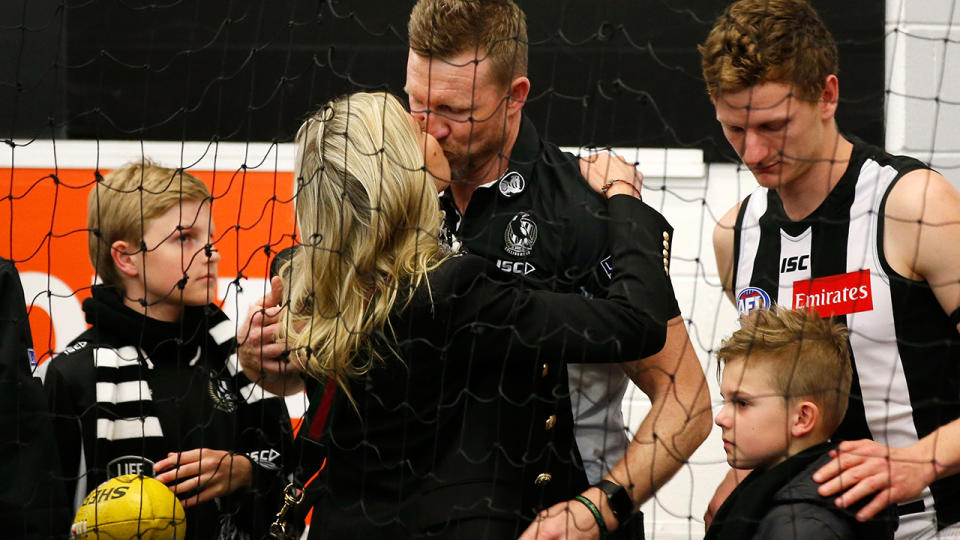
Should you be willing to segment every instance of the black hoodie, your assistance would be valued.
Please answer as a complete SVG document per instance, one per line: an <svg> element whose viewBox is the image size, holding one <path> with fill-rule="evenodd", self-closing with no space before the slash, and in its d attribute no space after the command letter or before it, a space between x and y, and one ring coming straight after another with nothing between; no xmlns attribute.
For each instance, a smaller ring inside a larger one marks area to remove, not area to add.
<svg viewBox="0 0 960 540"><path fill-rule="evenodd" d="M283 457L292 439L289 418L284 401L252 384L237 367L235 352L235 325L215 306L186 307L179 322L166 322L153 319L125 306L116 290L97 285L83 305L87 322L93 326L74 340L46 369L45 386L54 421L69 497L75 500L113 476L139 472L153 477L152 465L172 452L203 448L226 450L248 455L253 463L253 487L187 509L187 538L262 538L270 521L282 504ZM130 422L139 436L130 436ZM131 394L121 388L141 388Z"/></svg>

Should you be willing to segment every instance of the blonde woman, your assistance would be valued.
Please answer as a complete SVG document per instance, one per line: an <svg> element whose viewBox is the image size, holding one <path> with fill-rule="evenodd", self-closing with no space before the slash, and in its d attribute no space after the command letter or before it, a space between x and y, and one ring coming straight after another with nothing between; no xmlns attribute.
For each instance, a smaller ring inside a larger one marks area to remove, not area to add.
<svg viewBox="0 0 960 540"><path fill-rule="evenodd" d="M588 487L573 436L565 362L626 361L656 353L664 346L666 318L658 307L672 302L672 288L665 271L663 244L671 230L665 219L640 201L638 181L614 179L593 187L608 197L609 229L616 270L606 299L526 289L481 256L452 252L439 243L441 218L435 185L449 177L449 167L435 139L421 132L399 101L391 95L358 93L330 102L302 125L297 135L296 211L302 244L283 271L286 309L279 314L276 292L246 325L260 332L247 339L240 353L245 369L272 390L288 394L303 387L296 373L305 372L308 389L326 388L312 394L310 414L302 430L325 446L327 464L314 484L319 488L311 525L311 538L516 538L540 510L575 497ZM597 489L569 505L577 526L587 530L617 526ZM274 358L286 347L290 364ZM271 342L278 332L287 345Z"/></svg>

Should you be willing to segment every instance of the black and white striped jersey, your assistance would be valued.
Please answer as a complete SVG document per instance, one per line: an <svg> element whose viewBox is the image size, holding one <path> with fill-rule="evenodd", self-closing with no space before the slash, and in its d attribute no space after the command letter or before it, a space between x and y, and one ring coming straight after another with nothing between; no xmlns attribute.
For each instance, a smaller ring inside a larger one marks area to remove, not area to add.
<svg viewBox="0 0 960 540"><path fill-rule="evenodd" d="M853 138L854 148L847 170L825 200L811 215L799 221L789 220L776 191L760 187L744 200L736 220L734 245L734 291L738 310L742 313L774 303L793 308L815 308L821 315L842 317L849 329L854 373L849 410L835 437L839 439L871 438L888 446L905 447L960 416L960 337L926 282L913 281L897 274L889 265L883 253L883 218L886 199L896 181L907 172L927 167L913 158L889 155L882 150ZM936 482L925 495L927 509L934 500L940 527L960 521L960 475Z"/></svg>

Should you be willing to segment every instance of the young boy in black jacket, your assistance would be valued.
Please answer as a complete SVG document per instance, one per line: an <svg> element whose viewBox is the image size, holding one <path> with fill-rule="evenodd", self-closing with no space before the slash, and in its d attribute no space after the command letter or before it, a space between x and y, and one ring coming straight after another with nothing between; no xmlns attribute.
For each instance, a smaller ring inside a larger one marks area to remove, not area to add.
<svg viewBox="0 0 960 540"><path fill-rule="evenodd" d="M834 498L819 496L812 474L831 459L829 451L837 446L828 440L846 413L852 376L846 327L832 320L820 318L815 312L776 307L769 310L755 310L742 320L742 327L724 342L716 357L724 364L720 390L725 402L714 420L721 428L728 463L735 469L753 469L720 507L706 535L707 540L732 539L758 539L821 540L825 538L851 539L864 538L879 539L892 538L897 525L896 516L888 512L866 522L857 522L854 509L840 509L834 503Z"/></svg>
<svg viewBox="0 0 960 540"><path fill-rule="evenodd" d="M283 400L252 384L236 366L235 325L214 305L219 255L212 243L211 193L200 180L182 170L163 168L147 160L109 172L92 190L88 202L89 252L102 284L93 286L92 297L82 302L89 328L48 364L44 380L70 496L75 508L86 494L111 477L132 473L156 477L179 497L187 511L187 539L266 538L271 519L282 503L281 458L291 439L289 418Z"/></svg>

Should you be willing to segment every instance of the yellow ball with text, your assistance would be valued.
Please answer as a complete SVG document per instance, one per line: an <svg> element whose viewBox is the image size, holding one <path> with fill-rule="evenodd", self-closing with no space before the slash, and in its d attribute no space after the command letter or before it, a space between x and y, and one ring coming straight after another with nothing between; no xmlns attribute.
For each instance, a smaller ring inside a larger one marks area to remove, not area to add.
<svg viewBox="0 0 960 540"><path fill-rule="evenodd" d="M186 527L184 510L180 502L167 486L153 478L130 474L113 478L100 485L84 499L77 513L71 528L71 538L78 540L138 539L147 540L185 539Z"/></svg>

